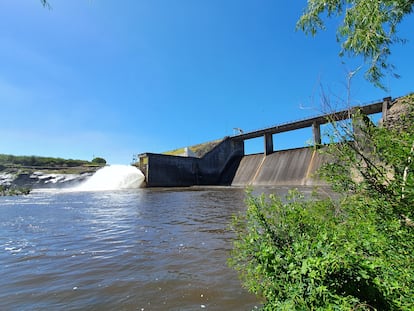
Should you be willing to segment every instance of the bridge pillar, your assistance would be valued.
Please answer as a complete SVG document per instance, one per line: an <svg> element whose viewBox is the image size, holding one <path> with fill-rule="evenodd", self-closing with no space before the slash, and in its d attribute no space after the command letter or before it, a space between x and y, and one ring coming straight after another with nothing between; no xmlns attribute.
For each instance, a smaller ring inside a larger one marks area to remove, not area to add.
<svg viewBox="0 0 414 311"><path fill-rule="evenodd" d="M387 121L388 108L389 109L391 107L392 99L391 97L387 97L383 99L382 110L382 118L383 122Z"/></svg>
<svg viewBox="0 0 414 311"><path fill-rule="evenodd" d="M313 122L312 126L313 136L314 145L315 147L319 145L321 145L321 137L320 124Z"/></svg>
<svg viewBox="0 0 414 311"><path fill-rule="evenodd" d="M267 155L272 154L274 150L273 149L273 138L272 134L267 133L264 135L265 147L265 155Z"/></svg>

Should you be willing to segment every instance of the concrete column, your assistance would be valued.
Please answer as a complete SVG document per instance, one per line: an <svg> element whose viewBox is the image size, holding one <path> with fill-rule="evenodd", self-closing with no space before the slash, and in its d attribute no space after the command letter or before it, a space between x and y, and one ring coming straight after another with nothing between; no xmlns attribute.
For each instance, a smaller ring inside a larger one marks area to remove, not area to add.
<svg viewBox="0 0 414 311"><path fill-rule="evenodd" d="M273 138L272 134L265 134L264 138L265 142L265 155L267 155L272 154L274 150L273 149Z"/></svg>
<svg viewBox="0 0 414 311"><path fill-rule="evenodd" d="M382 110L382 118L383 122L387 121L387 118L388 110L391 106L392 99L391 97L387 97L383 99Z"/></svg>
<svg viewBox="0 0 414 311"><path fill-rule="evenodd" d="M321 144L321 139L320 124L319 124L315 122L312 125L313 136L314 144L315 147Z"/></svg>

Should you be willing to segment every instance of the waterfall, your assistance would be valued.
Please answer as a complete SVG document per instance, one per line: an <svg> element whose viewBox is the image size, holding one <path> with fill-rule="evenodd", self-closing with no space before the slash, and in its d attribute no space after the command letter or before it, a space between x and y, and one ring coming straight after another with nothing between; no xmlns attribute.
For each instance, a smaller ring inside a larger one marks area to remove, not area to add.
<svg viewBox="0 0 414 311"><path fill-rule="evenodd" d="M91 177L81 184L72 190L79 191L94 191L117 190L139 188L145 179L143 173L137 168L133 166L127 165L110 165L102 168L95 172Z"/></svg>

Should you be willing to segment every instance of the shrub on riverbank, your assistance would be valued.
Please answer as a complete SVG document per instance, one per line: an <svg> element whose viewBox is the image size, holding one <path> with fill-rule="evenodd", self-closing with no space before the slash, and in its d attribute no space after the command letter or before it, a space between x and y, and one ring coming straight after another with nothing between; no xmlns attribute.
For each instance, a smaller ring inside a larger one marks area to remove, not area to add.
<svg viewBox="0 0 414 311"><path fill-rule="evenodd" d="M414 262L414 167L413 163L414 151L414 96L407 96L406 111L399 117L400 126L385 125L381 127L372 126L366 119L356 114L351 124L334 124L332 138L340 143L330 145L329 152L334 160L322 169L321 173L341 195L339 199L322 199L315 196L306 199L295 190L284 200L275 196L265 197L254 197L249 194L247 200L247 213L234 218L233 227L237 235L229 263L239 272L245 286L252 292L265 298L263 310L412 310L414 306L414 276L412 269Z"/></svg>
<svg viewBox="0 0 414 311"><path fill-rule="evenodd" d="M0 185L0 196L6 196L23 195L27 195L29 194L31 190L29 188L19 187L18 188L5 186L4 185Z"/></svg>

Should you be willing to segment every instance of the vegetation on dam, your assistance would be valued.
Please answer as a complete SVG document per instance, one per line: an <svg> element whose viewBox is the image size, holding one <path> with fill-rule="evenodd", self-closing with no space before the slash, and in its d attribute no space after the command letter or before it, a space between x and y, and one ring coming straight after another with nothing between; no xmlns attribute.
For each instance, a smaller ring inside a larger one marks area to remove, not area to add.
<svg viewBox="0 0 414 311"><path fill-rule="evenodd" d="M371 124L363 116L356 114L351 122L334 123L331 139L342 143L331 144L327 151L335 160L322 168L320 173L338 194L337 198L321 198L316 194L308 199L294 189L286 198L247 195L247 213L235 217L232 224L237 236L229 263L238 271L245 286L252 292L264 298L263 310L412 310L414 306L414 276L412 269L414 262L414 119L414 94L400 99L394 106L394 112L378 127Z"/></svg>

